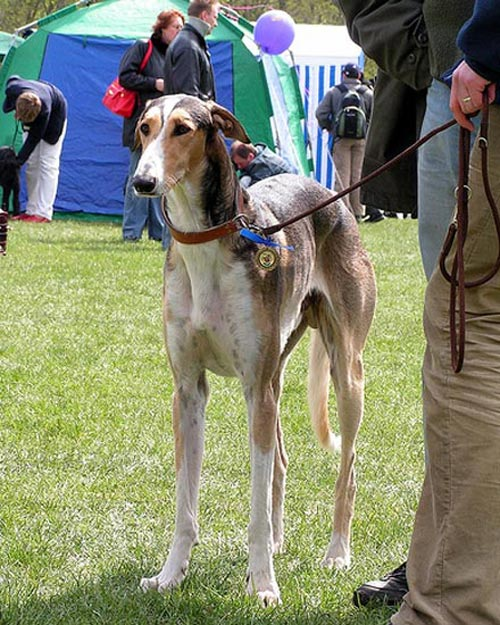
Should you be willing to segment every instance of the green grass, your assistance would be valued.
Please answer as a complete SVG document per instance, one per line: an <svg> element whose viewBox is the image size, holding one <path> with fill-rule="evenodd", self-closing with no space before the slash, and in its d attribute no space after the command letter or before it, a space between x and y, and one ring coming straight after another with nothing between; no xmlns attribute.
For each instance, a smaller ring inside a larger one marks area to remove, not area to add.
<svg viewBox="0 0 500 625"><path fill-rule="evenodd" d="M282 417L290 462L286 507L286 549L274 562L284 605L266 611L244 595L246 560L246 529L249 512L249 460L245 409L237 381L210 376L211 390L200 503L201 544L194 551L189 574L181 589L164 597L139 591L139 577L156 573L163 563L174 527L174 461L169 409L172 385L162 341L161 304L163 254L158 243L123 244L119 223L58 220L49 225L15 223L9 234L8 255L0 259L2 301L0 333L0 624L7 625L291 624L386 625L388 609L357 610L350 605L353 588L399 564L406 556L422 476L423 462L420 396L420 370L423 348L421 317L424 282L417 246L417 223L408 219L361 225L362 236L376 269L379 294L376 316L365 354L366 412L358 441L358 493L352 540L353 566L346 572L331 572L318 565L329 541L334 481L338 460L319 449L311 431L306 403L307 337L290 360L282 402Z"/></svg>

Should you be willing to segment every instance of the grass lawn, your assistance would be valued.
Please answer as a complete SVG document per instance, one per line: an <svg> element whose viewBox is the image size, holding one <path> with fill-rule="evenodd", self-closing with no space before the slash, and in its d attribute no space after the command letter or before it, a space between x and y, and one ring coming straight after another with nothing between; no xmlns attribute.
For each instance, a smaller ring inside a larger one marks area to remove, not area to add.
<svg viewBox="0 0 500 625"><path fill-rule="evenodd" d="M299 346L288 367L281 412L290 464L287 486L285 552L274 559L284 605L266 611L245 596L246 530L249 513L249 458L245 409L237 382L212 376L200 504L200 545L194 550L189 575L181 588L168 595L144 594L137 588L141 576L155 574L162 565L174 528L174 469L170 403L172 384L163 346L161 322L162 252L157 242L122 243L119 223L55 220L51 225L12 222L7 256L0 259L3 298L0 331L0 619L1 625L210 625L214 624L347 625L386 625L390 609L357 610L350 604L353 588L397 566L405 559L423 472L420 372L423 349L421 322L424 280L417 246L417 221L388 219L380 223L360 225L362 236L376 269L379 295L375 321L365 353L366 411L358 442L358 493L352 543L353 564L347 572L329 571L318 566L330 537L333 488L338 459L319 449L310 427L306 403L307 337Z"/></svg>

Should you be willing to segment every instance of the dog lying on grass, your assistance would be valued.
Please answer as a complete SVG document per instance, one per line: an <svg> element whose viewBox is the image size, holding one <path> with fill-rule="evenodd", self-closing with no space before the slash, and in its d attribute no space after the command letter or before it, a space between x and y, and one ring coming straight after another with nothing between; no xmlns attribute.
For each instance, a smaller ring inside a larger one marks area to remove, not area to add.
<svg viewBox="0 0 500 625"><path fill-rule="evenodd" d="M255 241L252 232L233 229L240 220L263 227L282 222L332 197L331 192L310 178L288 174L271 177L252 186L247 192L241 189L221 134L247 143L249 139L243 127L231 113L219 105L188 96L166 96L150 102L136 125L143 152L132 182L139 196L165 196L172 241L165 266L164 313L166 345L174 380L173 423L175 438L177 515L172 547L160 574L142 580L141 588L163 591L179 586L186 574L193 546L198 542L197 507L204 439L205 408L209 394L206 371L240 378L247 405L251 453L251 513L248 531L249 551L247 593L257 595L263 605L280 603L280 592L274 574L273 555L283 547L283 510L287 461L280 422L279 403L285 364L295 345L308 327L312 328L309 376L309 403L313 427L322 446L328 449L341 448L340 471L336 482L333 533L323 562L325 566L343 568L350 564L350 534L355 494L355 441L363 412L364 380L362 354L374 311L376 292L373 270L359 237L357 222L342 202L336 202L278 231L264 244ZM341 441L331 433L328 416L328 397L330 377L336 392Z"/></svg>
<svg viewBox="0 0 500 625"><path fill-rule="evenodd" d="M3 146L0 149L0 186L2 189L2 202L0 206L3 211L9 213L9 202L11 194L13 198L12 203L13 209L12 216L19 216L20 208L19 202L20 182L20 169L15 152L11 147Z"/></svg>

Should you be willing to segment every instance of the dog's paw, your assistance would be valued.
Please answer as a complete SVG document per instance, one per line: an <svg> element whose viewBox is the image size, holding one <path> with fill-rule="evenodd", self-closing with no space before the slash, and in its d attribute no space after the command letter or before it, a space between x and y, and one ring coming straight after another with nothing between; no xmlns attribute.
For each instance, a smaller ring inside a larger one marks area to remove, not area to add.
<svg viewBox="0 0 500 625"><path fill-rule="evenodd" d="M155 590L162 594L164 594L172 590L180 585L186 576L187 572L187 566L177 569L175 573L166 569L162 570L158 575L150 578L141 578L140 587L145 593L151 590Z"/></svg>
<svg viewBox="0 0 500 625"><path fill-rule="evenodd" d="M281 604L281 600L280 597L279 592L277 593L270 591L263 591L257 593L257 597L262 607L266 608L276 606Z"/></svg>
<svg viewBox="0 0 500 625"><path fill-rule="evenodd" d="M153 576L155 577L147 578L142 578L139 585L141 590L146 593L147 592L153 590L157 590L158 588L158 576Z"/></svg>
<svg viewBox="0 0 500 625"><path fill-rule="evenodd" d="M325 557L322 562L322 566L329 569L335 568L339 570L347 570L350 566L350 557L341 557L339 556L335 558Z"/></svg>
<svg viewBox="0 0 500 625"><path fill-rule="evenodd" d="M250 596L256 596L262 607L269 607L279 605L281 604L280 592L274 577L272 577L263 572L259 573L247 573L247 594Z"/></svg>
<svg viewBox="0 0 500 625"><path fill-rule="evenodd" d="M322 562L322 566L330 569L335 568L339 570L344 570L350 567L351 560L349 542L347 538L339 534L334 532L327 552Z"/></svg>

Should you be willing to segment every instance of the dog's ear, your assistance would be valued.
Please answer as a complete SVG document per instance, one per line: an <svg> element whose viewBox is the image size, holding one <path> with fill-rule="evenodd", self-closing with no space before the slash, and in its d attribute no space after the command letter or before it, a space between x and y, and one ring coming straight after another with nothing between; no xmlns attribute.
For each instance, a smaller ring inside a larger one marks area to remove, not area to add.
<svg viewBox="0 0 500 625"><path fill-rule="evenodd" d="M223 133L225 137L239 140L245 143L251 142L242 124L234 117L230 111L212 101L207 101L206 103L210 110L214 125Z"/></svg>

